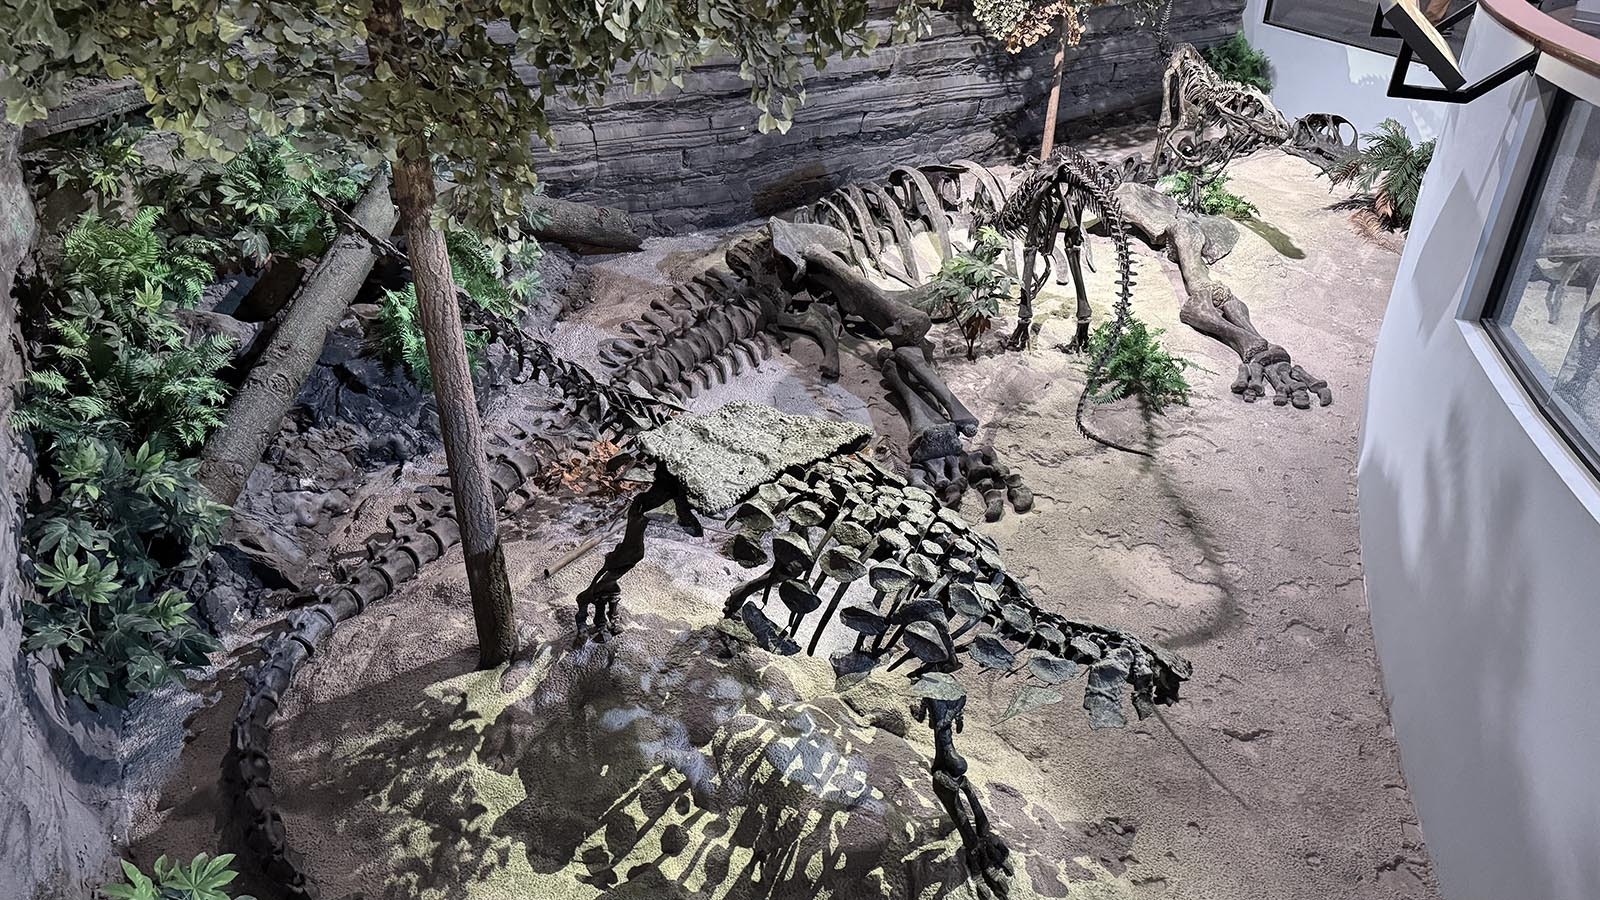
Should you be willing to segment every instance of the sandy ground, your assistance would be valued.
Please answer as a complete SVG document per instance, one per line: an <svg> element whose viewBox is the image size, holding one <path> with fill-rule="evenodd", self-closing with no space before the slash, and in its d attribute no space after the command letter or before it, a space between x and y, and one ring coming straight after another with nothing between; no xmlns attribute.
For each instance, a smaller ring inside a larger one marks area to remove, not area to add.
<svg viewBox="0 0 1600 900"><path fill-rule="evenodd" d="M1153 461L1090 446L1071 425L1083 364L1049 347L1070 335L1063 296L1045 303L1044 349L964 360L950 335L939 368L985 425L980 435L1025 475L1038 500L1035 512L983 526L1043 605L1152 636L1189 656L1196 669L1179 705L1125 731L1092 733L1073 702L999 724L1008 694L977 688L960 746L1019 863L1015 897L1419 900L1438 897L1391 736L1372 644L1358 552L1354 465L1370 352L1398 258L1355 237L1307 163L1271 152L1235 164L1233 188L1258 205L1272 242L1249 230L1215 273L1250 303L1257 326L1335 388L1335 405L1310 411L1241 402L1226 390L1237 362L1227 349L1177 323L1176 268L1148 250L1137 255L1135 310L1193 362L1194 403L1146 426L1131 408L1097 410L1099 430L1155 449ZM731 647L714 629L722 598L741 573L706 540L657 526L646 562L624 583L629 629L609 657L570 651L571 597L599 566L594 554L548 581L541 571L596 521L519 521L507 559L532 652L513 672L472 675L472 628L458 553L337 635L334 650L304 675L276 730L277 780L291 833L330 898L970 897L954 861L957 842L924 781L930 746L895 684L871 682L839 698L822 660L785 660ZM905 430L876 385L867 345L849 347L840 383L817 383L814 351L804 345L695 400L702 409L741 397L873 424L892 455ZM183 774L137 828L137 857L217 846L215 773L237 692L226 690L191 720ZM600 263L599 299L555 338L579 357L715 250L719 234L651 241L645 252ZM1102 264L1090 296L1109 299L1111 273Z"/></svg>

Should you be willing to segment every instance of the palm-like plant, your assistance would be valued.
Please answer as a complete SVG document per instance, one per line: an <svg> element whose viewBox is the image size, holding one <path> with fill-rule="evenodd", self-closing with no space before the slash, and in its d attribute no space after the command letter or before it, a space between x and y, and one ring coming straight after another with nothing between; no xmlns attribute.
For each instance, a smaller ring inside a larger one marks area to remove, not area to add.
<svg viewBox="0 0 1600 900"><path fill-rule="evenodd" d="M1435 145L1433 139L1416 145L1396 119L1385 119L1376 131L1362 135L1361 147L1328 172L1333 184L1350 183L1364 195L1360 202L1384 228L1391 231L1409 227L1424 175L1431 161Z"/></svg>

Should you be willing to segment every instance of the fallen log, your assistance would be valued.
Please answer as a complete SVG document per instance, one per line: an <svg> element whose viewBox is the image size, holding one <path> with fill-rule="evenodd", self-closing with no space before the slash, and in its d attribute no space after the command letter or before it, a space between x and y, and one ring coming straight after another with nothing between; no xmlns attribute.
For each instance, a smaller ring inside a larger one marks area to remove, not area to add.
<svg viewBox="0 0 1600 900"><path fill-rule="evenodd" d="M144 89L131 78L112 81L84 79L68 85L60 101L49 110L44 118L29 123L22 129L22 144L26 146L61 133L94 125L141 109L149 105Z"/></svg>
<svg viewBox="0 0 1600 900"><path fill-rule="evenodd" d="M532 231L533 235L542 241L559 243L579 252L612 251L631 251L641 249L642 239L630 217L623 210L544 197L535 197L529 203L530 208L537 217L546 221L545 225Z"/></svg>
<svg viewBox="0 0 1600 900"><path fill-rule="evenodd" d="M334 242L288 306L268 344L229 405L224 424L214 432L201 452L198 478L216 501L232 506L281 424L322 351L323 344L363 285L377 258L369 243L359 235L346 231ZM390 196L388 176L376 175L350 215L366 232L387 236L394 228L398 215Z"/></svg>

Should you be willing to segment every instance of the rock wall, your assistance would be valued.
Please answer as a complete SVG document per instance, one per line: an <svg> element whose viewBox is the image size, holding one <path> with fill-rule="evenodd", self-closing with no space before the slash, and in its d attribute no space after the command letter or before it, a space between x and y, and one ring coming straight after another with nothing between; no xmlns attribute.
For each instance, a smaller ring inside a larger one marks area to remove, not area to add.
<svg viewBox="0 0 1600 900"><path fill-rule="evenodd" d="M708 64L687 75L684 87L660 96L638 96L622 90L602 107L552 109L551 121L559 143L555 151L541 151L537 167L552 196L605 202L647 218L659 229L670 230L759 218L808 201L850 180L877 180L896 164L948 161L964 157L986 162L1013 158L1020 150L1037 151L1055 48L1050 39L1015 57L981 35L968 3L951 0L934 19L934 33L910 45L882 46L867 57L837 62L807 77L807 100L787 134L759 134L745 84L731 64ZM1136 108L1156 102L1165 61L1156 53L1154 35L1138 26L1127 2L1115 2L1089 10L1087 37L1070 52L1059 117L1064 121ZM1205 46L1238 31L1243 0L1175 0L1171 23L1172 37ZM885 29L890 5L874 3ZM1065 140L1077 138L1070 126L1062 130Z"/></svg>
<svg viewBox="0 0 1600 900"><path fill-rule="evenodd" d="M88 896L113 852L112 835L122 831L121 768L115 749L115 726L62 703L46 672L21 651L21 606L24 589L19 574L19 526L32 470L31 458L8 427L0 426L0 897L33 900ZM19 131L0 123L0 423L9 418L23 374L23 350L11 288L17 267L35 235L34 211L17 164Z"/></svg>

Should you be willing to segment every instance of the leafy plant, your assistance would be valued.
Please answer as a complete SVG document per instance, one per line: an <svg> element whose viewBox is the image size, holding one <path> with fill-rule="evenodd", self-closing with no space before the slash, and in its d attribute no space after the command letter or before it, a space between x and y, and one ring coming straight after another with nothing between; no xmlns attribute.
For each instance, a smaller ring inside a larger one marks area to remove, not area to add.
<svg viewBox="0 0 1600 900"><path fill-rule="evenodd" d="M1061 0L977 0L974 4L974 16L986 34L1005 43L1008 52L1015 54L1035 44L1059 27L1064 27L1063 41L1065 46L1077 46L1083 37L1084 29L1080 4ZM1086 6L1104 0L1089 0Z"/></svg>
<svg viewBox="0 0 1600 900"><path fill-rule="evenodd" d="M158 224L174 233L201 236L231 247L240 258L259 268L274 257L305 258L321 254L337 233L336 223L315 199L316 193L343 205L356 200L365 176L361 168L344 163L332 170L323 169L284 137L254 137L224 165L184 160L180 149L169 166L147 164L137 145L149 129L122 124L112 128L99 129L65 147L55 148L49 172L56 186L93 197L95 210L103 215L116 211L126 202L163 210Z"/></svg>
<svg viewBox="0 0 1600 900"><path fill-rule="evenodd" d="M219 533L225 513L195 480L195 460L177 460L146 442L130 453L111 443L85 438L59 446L51 456L56 481L52 498L32 516L25 530L26 549L37 570L36 583L41 596L24 604L25 647L32 652L54 652L59 660L58 678L63 690L91 702L118 705L173 678L179 670L203 664L216 642L194 623L182 590L158 590L161 578L196 568Z"/></svg>
<svg viewBox="0 0 1600 900"><path fill-rule="evenodd" d="M191 345L174 311L196 304L213 271L208 258L216 246L198 238L168 240L156 230L157 209L140 210L128 224L86 213L68 234L63 245L61 300L45 325L52 334L29 377L30 395L12 419L15 428L40 432L52 443L88 437L101 438L132 446L149 439L159 450L198 445L219 422L226 389L216 373L228 362L231 345L226 338L213 337Z"/></svg>
<svg viewBox="0 0 1600 900"><path fill-rule="evenodd" d="M1409 228L1424 175L1431 161L1435 145L1433 139L1415 145L1402 126L1395 119L1385 119L1376 132L1362 135L1361 149L1351 154L1328 173L1333 184L1349 183L1366 196L1362 202L1387 230Z"/></svg>
<svg viewBox="0 0 1600 900"><path fill-rule="evenodd" d="M39 596L24 605L24 632L28 650L53 655L61 688L90 702L120 704L203 661L215 643L194 622L182 591L161 589L162 579L193 569L216 538L225 513L195 481L195 462L176 457L181 450L199 445L218 423L227 388L216 374L229 360L230 342L217 336L193 344L174 313L197 302L213 270L207 259L216 246L200 239L168 239L156 229L157 210L147 207L125 223L86 214L64 240L60 273L46 325L49 335L30 374L28 396L12 418L12 427L33 432L43 451L50 490L25 527L25 547L36 568Z"/></svg>
<svg viewBox="0 0 1600 900"><path fill-rule="evenodd" d="M540 254L539 245L530 241L498 260L496 249L474 232L458 230L446 233L453 278L478 310L501 319L514 320L520 317L527 301L539 287L538 271L534 266ZM402 365L421 388L432 389L432 373L419 316L418 302L414 285L407 285L403 290L385 290L375 325L375 337L380 354L390 362ZM469 361L476 372L481 366L490 335L484 329L468 328L465 333ZM508 280L507 258L521 274ZM471 318L474 310L463 310L464 317Z"/></svg>
<svg viewBox="0 0 1600 900"><path fill-rule="evenodd" d="M1180 171L1162 178L1157 186L1162 191L1176 198L1185 206L1209 215L1218 215L1241 220L1255 217L1259 212L1258 208L1247 200L1227 190L1226 185L1230 178L1225 174L1219 174L1207 180L1197 177L1195 173L1188 171Z"/></svg>
<svg viewBox="0 0 1600 900"><path fill-rule="evenodd" d="M225 854L212 858L201 852L190 863L170 862L164 854L156 860L153 868L154 878L147 876L129 861L121 862L126 881L103 886L102 893L110 900L230 900L226 888L236 877L237 873L231 869L234 854ZM254 900L246 895L239 895L231 900Z"/></svg>
<svg viewBox="0 0 1600 900"><path fill-rule="evenodd" d="M1208 48L1202 53L1208 64L1225 79L1254 87L1264 93L1270 93L1272 87L1271 64L1265 53L1252 47L1242 33L1236 33L1228 40Z"/></svg>
<svg viewBox="0 0 1600 900"><path fill-rule="evenodd" d="M1005 238L994 228L986 226L978 231L973 248L956 254L946 260L926 291L917 298L917 305L938 321L955 321L967 341L967 358L975 359L975 341L992 327L993 319L999 315L999 302L1010 295L1014 282L998 260L1007 249Z"/></svg>
<svg viewBox="0 0 1600 900"><path fill-rule="evenodd" d="M298 151L286 138L252 140L245 150L225 165L215 188L218 201L214 215L225 228L231 222L238 228L232 238L242 255L260 266L274 256L305 258L321 254L338 233L330 214L314 200L315 193L341 203L352 203L360 193L362 181L354 169L342 167L332 173L317 166L308 154Z"/></svg>
<svg viewBox="0 0 1600 900"><path fill-rule="evenodd" d="M49 171L57 189L63 189L94 198L98 209L103 210L115 205L121 198L122 192L145 172L146 166L143 156L136 145L146 131L124 123L92 131L88 138L64 149Z"/></svg>
<svg viewBox="0 0 1600 900"><path fill-rule="evenodd" d="M1129 315L1120 340L1108 358L1099 382L1093 386L1092 400L1098 403L1107 403L1134 396L1147 413L1160 415L1171 405L1188 405L1190 388L1184 373L1196 365L1190 361L1170 354L1157 341L1163 329L1151 329L1139 319ZM1087 356L1095 360L1105 351L1113 330L1111 322L1104 322L1092 333Z"/></svg>

